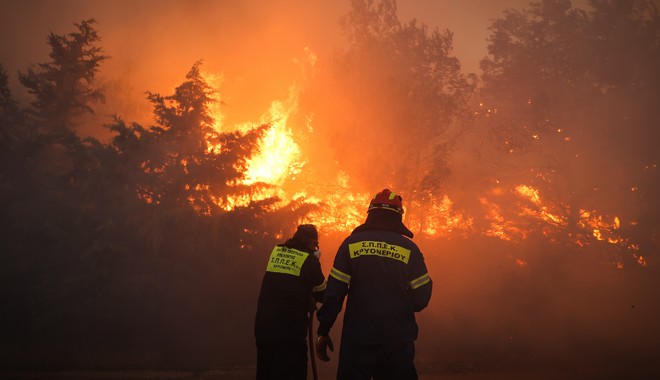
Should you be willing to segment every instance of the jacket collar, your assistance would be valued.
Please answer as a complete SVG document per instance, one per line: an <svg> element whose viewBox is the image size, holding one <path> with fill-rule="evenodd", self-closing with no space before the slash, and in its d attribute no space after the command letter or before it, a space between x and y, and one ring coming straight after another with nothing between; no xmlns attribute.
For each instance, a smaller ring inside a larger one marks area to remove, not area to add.
<svg viewBox="0 0 660 380"><path fill-rule="evenodd" d="M355 229L353 230L352 234L363 231L382 230L395 232L412 239L414 235L403 223L401 215L393 211L380 209L374 209L369 212L366 221Z"/></svg>

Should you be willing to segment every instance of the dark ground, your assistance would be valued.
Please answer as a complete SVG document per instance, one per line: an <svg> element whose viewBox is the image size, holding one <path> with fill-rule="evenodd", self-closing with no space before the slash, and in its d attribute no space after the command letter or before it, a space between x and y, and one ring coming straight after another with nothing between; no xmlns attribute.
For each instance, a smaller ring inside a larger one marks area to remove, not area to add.
<svg viewBox="0 0 660 380"><path fill-rule="evenodd" d="M540 368L462 371L458 372L428 368L418 368L419 380L556 380L651 380L660 379L660 370L633 368L621 368L614 364L606 364L599 368L593 367L567 368ZM255 368L232 368L201 371L74 371L48 372L20 372L0 373L0 379L33 380L138 380L217 380L221 379L238 380L255 379ZM319 380L334 380L335 365L331 364L319 364ZM310 373L308 379L313 379Z"/></svg>

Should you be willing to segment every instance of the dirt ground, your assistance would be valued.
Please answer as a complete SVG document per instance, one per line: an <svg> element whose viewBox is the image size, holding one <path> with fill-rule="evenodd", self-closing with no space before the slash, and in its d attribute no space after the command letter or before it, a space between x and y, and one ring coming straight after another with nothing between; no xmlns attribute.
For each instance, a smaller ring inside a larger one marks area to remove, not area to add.
<svg viewBox="0 0 660 380"><path fill-rule="evenodd" d="M651 380L660 379L660 370L651 369L617 368L533 369L499 370L464 372L445 372L429 369L419 368L419 380ZM20 372L0 373L0 379L31 380L163 380L246 380L255 378L254 368L229 368L201 371L72 371L50 372ZM334 367L322 365L319 369L319 380L334 380ZM313 379L310 373L309 380Z"/></svg>

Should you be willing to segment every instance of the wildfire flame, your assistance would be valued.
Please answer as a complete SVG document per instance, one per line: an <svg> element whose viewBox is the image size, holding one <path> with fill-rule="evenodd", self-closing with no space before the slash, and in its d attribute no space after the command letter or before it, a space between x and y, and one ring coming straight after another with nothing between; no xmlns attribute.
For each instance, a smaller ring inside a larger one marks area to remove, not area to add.
<svg viewBox="0 0 660 380"><path fill-rule="evenodd" d="M229 129L244 132L265 124L270 126L259 142L258 152L249 160L241 185L267 184L249 194L229 198L218 205L227 210L247 205L253 201L275 197L280 199L279 207L291 201L300 200L319 206L318 211L313 211L302 222L312 222L327 231L348 233L365 219L366 207L372 194L354 189L348 174L339 169L334 174L324 175L323 184L301 181L308 163L303 156L303 148L297 140L296 133L313 133L312 117L308 117L305 125L290 125L291 115L298 111L299 86L294 85L289 88L288 100L273 101L268 111L256 122L244 123ZM495 181L496 185L479 198L486 224L477 223L475 217L455 210L453 200L446 194L431 194L425 198L425 204L411 204L415 210L425 210L419 215L406 215L406 224L428 238L465 237L477 233L511 242L521 242L537 232L553 242L563 230L565 236L570 236L575 244L581 247L597 242L610 244L630 253L639 266L646 266L646 260L639 252L639 246L621 237L620 230L623 221L617 216L600 215L596 210L579 210L576 226L580 233L566 233L570 228L569 219L561 209L545 201L539 189L523 183L508 188ZM222 124L223 117L219 107L211 108L211 114L215 121L214 128L219 131L225 128ZM206 73L205 78L211 84L223 80L221 76ZM528 262L519 258L512 258L515 264L523 269ZM143 199L147 202L154 201L149 194L144 194ZM622 260L617 260L616 267L623 268ZM637 221L629 221L631 226Z"/></svg>
<svg viewBox="0 0 660 380"><path fill-rule="evenodd" d="M350 177L340 169L333 178L329 176L323 179L327 182L319 185L297 182L297 175L301 173L307 163L302 156L300 145L297 143L292 129L312 132L311 118L307 118L307 125L301 126L289 127L290 116L297 111L300 88L293 84L289 89L289 97L284 101L273 101L268 111L256 122L243 123L230 129L245 132L265 124L270 126L259 142L257 154L250 158L241 184L250 185L259 183L269 185L250 194L231 197L220 206L227 210L247 205L253 201L275 197L279 199L279 206L301 199L310 204L320 205L320 211L313 211L302 222L314 223L328 231L349 231L363 221L370 194L351 191ZM223 120L220 107L213 107L210 114L217 120ZM221 130L221 124L216 122L214 126L217 130ZM216 76L208 75L207 80L215 80Z"/></svg>
<svg viewBox="0 0 660 380"><path fill-rule="evenodd" d="M286 104L278 101L273 102L267 115L262 118L262 123L270 122L271 127L260 141L259 154L249 160L244 183L249 185L259 182L280 186L288 179L294 178L301 170L305 163L301 157L300 148L293 138L291 129L287 125L290 114L296 110L297 104L297 89L293 86L290 91L290 96Z"/></svg>

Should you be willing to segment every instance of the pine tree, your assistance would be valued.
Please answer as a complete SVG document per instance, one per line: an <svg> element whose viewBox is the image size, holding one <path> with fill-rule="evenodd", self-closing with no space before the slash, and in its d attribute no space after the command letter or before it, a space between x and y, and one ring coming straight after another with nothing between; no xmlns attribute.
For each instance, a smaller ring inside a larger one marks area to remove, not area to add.
<svg viewBox="0 0 660 380"><path fill-rule="evenodd" d="M75 118L85 113L93 113L92 104L104 100L103 92L95 83L95 78L101 63L108 58L96 44L101 40L94 26L96 20L90 19L74 24L78 30L67 35L50 34L47 41L51 48L50 61L31 66L26 73L19 73L19 81L35 98L31 105L31 114L35 118L41 132L57 140L64 141L71 140L75 130Z"/></svg>

